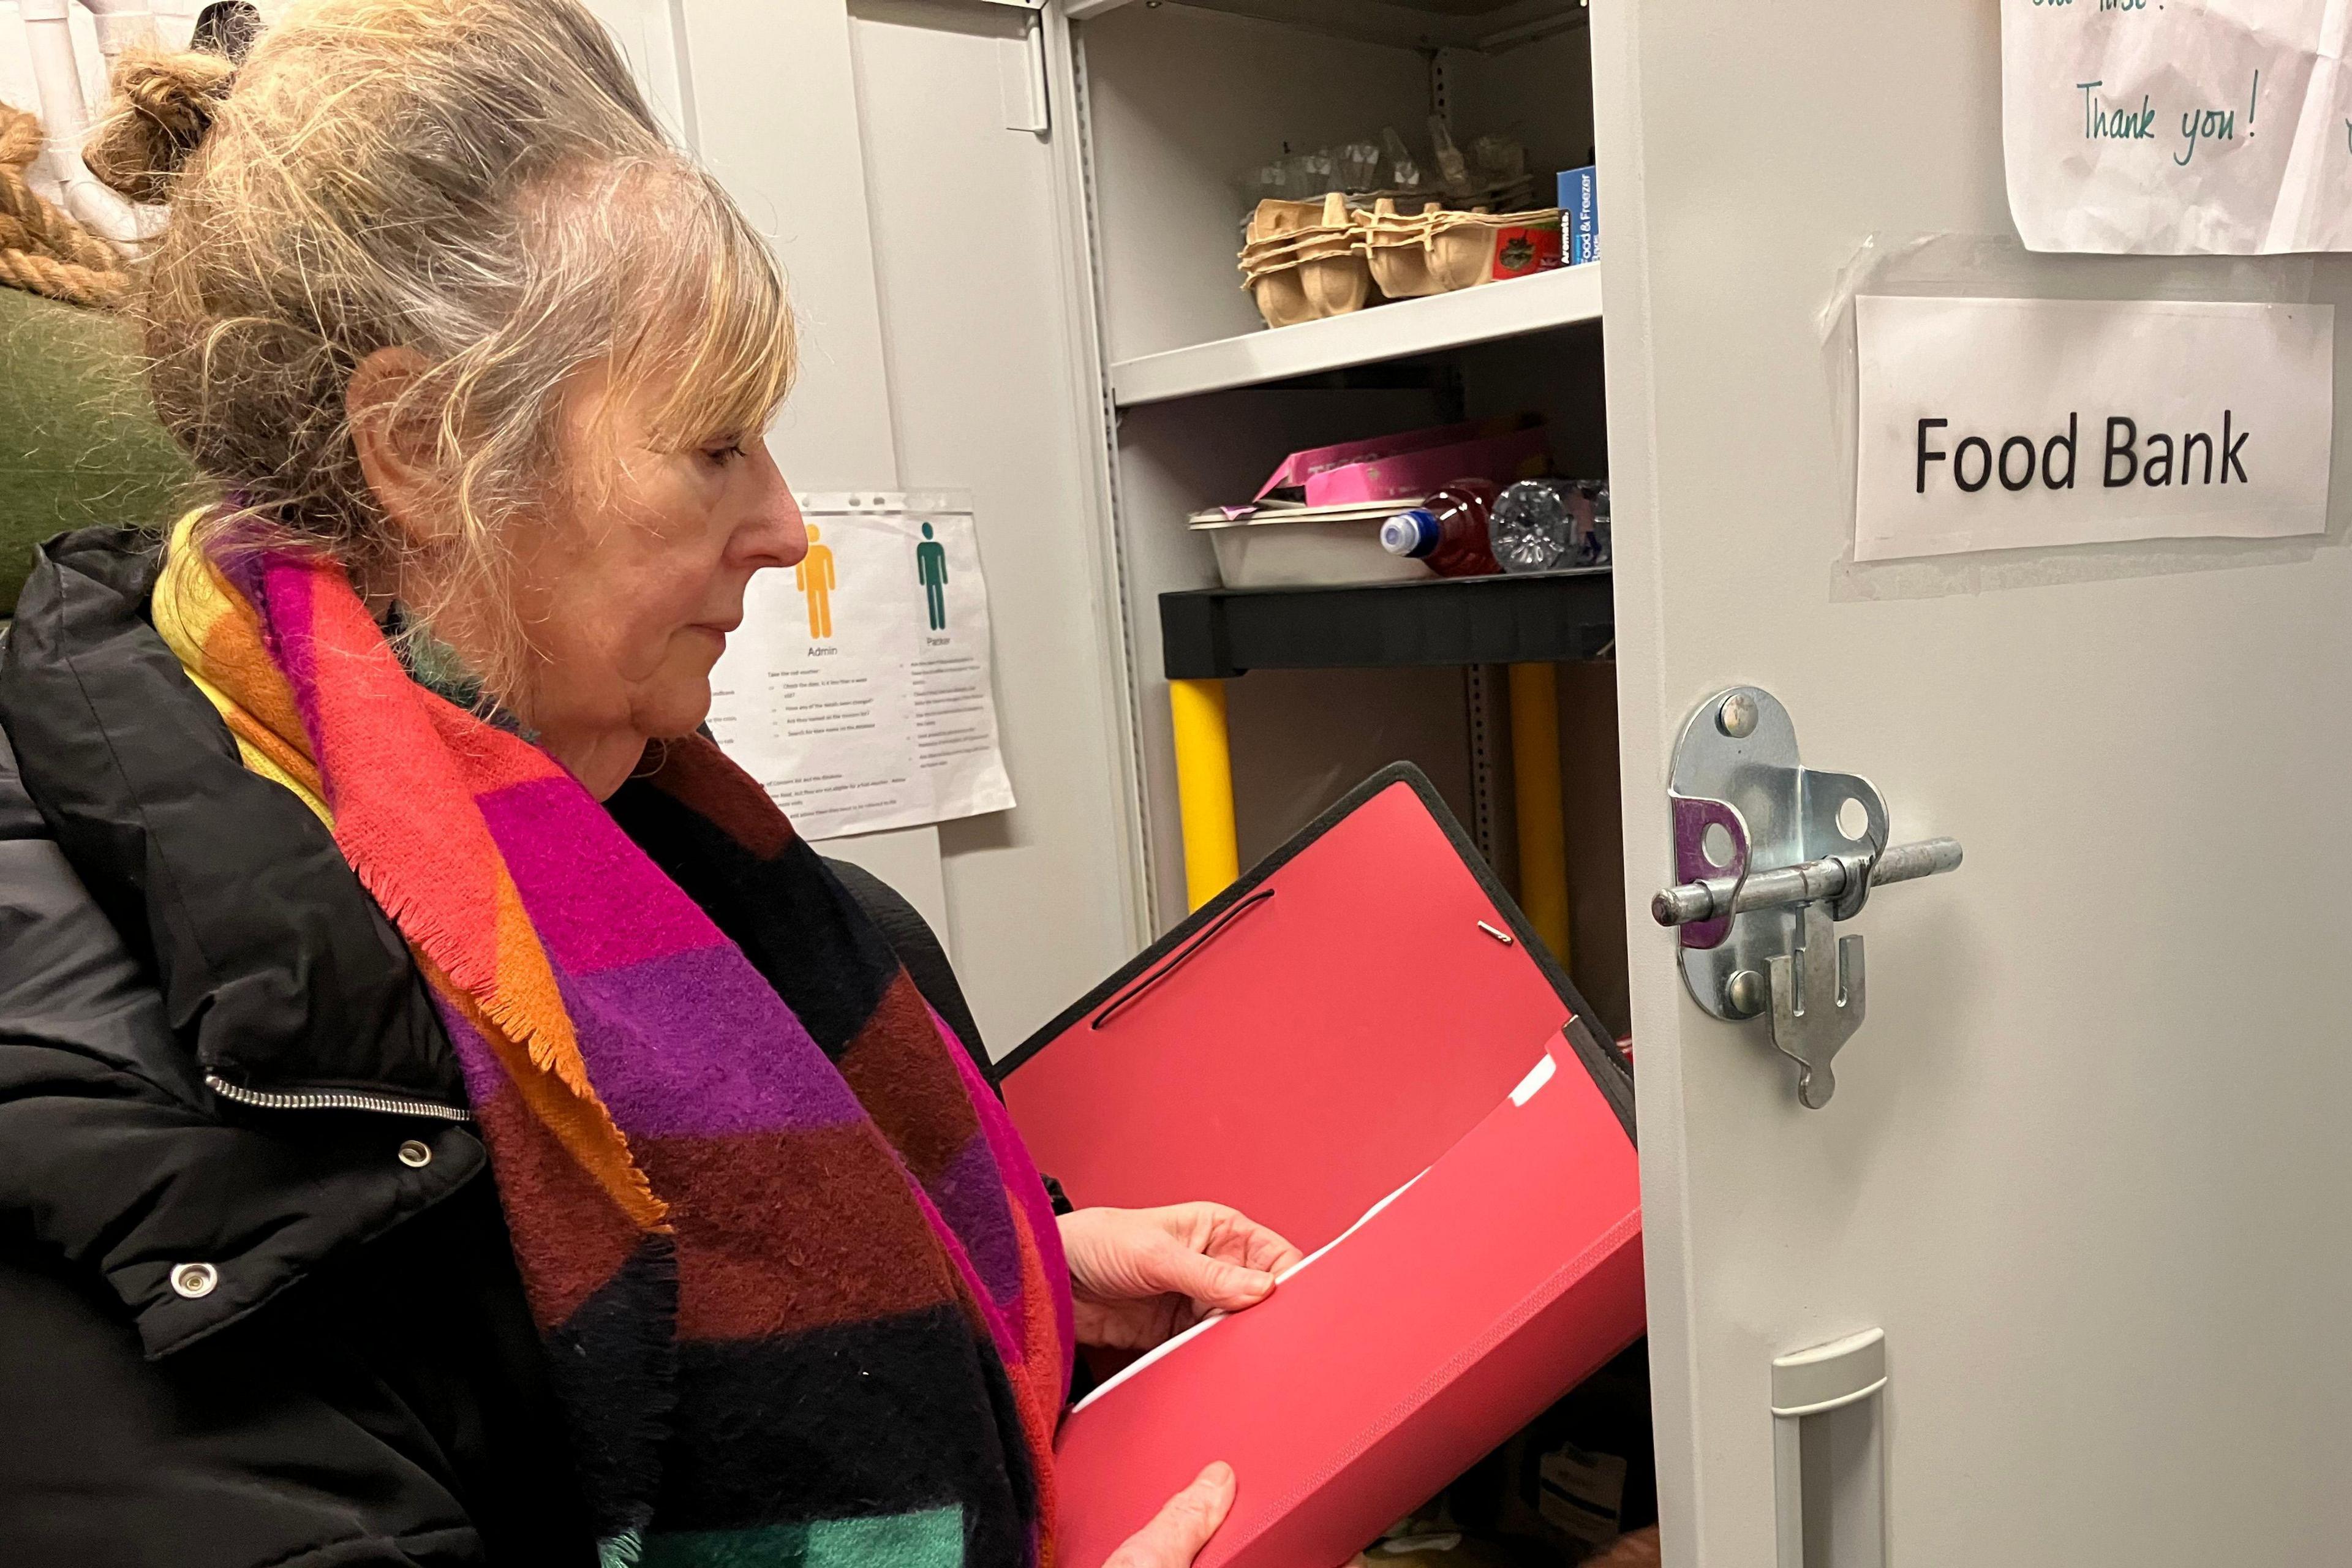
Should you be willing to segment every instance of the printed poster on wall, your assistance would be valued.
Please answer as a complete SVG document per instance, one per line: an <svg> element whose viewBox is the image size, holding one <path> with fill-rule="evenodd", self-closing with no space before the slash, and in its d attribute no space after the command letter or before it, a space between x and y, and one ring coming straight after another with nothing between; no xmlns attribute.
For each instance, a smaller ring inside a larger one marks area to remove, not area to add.
<svg viewBox="0 0 2352 1568"><path fill-rule="evenodd" d="M794 569L765 571L752 579L743 620L713 673L712 734L757 779L810 840L926 825L1013 806L1013 796L1001 752L992 692L988 602L969 498L959 492L859 492L800 497L809 539L808 554Z"/></svg>
<svg viewBox="0 0 2352 1568"><path fill-rule="evenodd" d="M2011 214L2026 247L2036 251L2247 255L2352 249L2352 72L2344 58L2352 40L2352 8L2336 0L2001 0L2004 144Z"/></svg>

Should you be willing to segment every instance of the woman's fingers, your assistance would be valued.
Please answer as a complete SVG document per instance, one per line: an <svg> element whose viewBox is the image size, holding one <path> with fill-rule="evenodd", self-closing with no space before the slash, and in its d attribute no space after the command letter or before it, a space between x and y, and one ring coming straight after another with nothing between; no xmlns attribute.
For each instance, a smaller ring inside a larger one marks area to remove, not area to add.
<svg viewBox="0 0 2352 1568"><path fill-rule="evenodd" d="M1244 1229L1244 1256L1249 1266L1277 1275L1303 1261L1304 1252L1281 1235L1243 1215L1235 1215L1234 1223Z"/></svg>
<svg viewBox="0 0 2352 1568"><path fill-rule="evenodd" d="M1278 1233L1228 1206L1210 1202L1179 1205L1165 1212L1171 1216L1171 1230L1190 1235L1197 1250L1241 1263L1247 1268L1269 1273L1278 1273L1302 1261L1304 1253Z"/></svg>
<svg viewBox="0 0 2352 1568"><path fill-rule="evenodd" d="M1171 1499L1152 1521L1112 1554L1103 1568L1188 1568L1227 1515L1235 1495L1235 1478L1229 1464L1211 1463L1190 1486Z"/></svg>
<svg viewBox="0 0 2352 1568"><path fill-rule="evenodd" d="M1150 1210L1089 1209L1061 1216L1061 1234L1074 1282L1081 1295L1103 1302L1130 1302L1173 1295L1190 1305L1176 1316L1180 1322L1211 1312L1239 1310L1261 1302L1274 1290L1276 1272L1297 1263L1300 1252L1275 1232L1223 1205L1198 1202Z"/></svg>
<svg viewBox="0 0 2352 1568"><path fill-rule="evenodd" d="M1173 1243L1152 1258L1155 1284L1162 1290L1183 1296L1203 1309L1234 1312L1259 1302L1275 1288L1274 1273L1186 1249Z"/></svg>

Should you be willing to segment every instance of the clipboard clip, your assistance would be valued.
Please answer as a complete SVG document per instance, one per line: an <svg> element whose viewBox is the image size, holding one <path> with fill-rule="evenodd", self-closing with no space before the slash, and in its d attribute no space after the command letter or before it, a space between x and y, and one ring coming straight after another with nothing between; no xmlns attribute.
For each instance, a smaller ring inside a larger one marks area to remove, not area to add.
<svg viewBox="0 0 2352 1568"><path fill-rule="evenodd" d="M1272 884L1259 887L1222 911L1186 945L1176 952L1165 963L1113 997L1090 1021L1089 1030L1104 1029L1113 1016L1134 1003L1200 952L1247 911L1274 898L1276 889Z"/></svg>

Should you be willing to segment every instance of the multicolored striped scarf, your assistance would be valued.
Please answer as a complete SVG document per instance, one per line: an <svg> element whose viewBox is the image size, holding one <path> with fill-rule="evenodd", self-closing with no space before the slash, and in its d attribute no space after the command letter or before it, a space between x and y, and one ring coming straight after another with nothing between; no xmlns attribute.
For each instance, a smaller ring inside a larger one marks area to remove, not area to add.
<svg viewBox="0 0 2352 1568"><path fill-rule="evenodd" d="M460 1060L606 1563L822 1568L1050 1568L1051 1436L1068 1387L1071 1303L1055 1223L1042 1184L1000 1107L881 937L755 783L701 738L669 744L657 768L602 805L541 749L412 681L338 565L288 549L194 550L182 527L154 598L155 625L225 717L247 763L301 795L409 943Z"/></svg>

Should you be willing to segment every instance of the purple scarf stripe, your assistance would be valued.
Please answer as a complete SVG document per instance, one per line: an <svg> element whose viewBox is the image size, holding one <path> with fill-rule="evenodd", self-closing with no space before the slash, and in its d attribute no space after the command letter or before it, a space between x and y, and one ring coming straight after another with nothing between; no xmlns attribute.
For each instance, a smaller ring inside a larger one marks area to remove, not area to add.
<svg viewBox="0 0 2352 1568"><path fill-rule="evenodd" d="M584 974L562 974L559 981L585 1064L615 1121L637 1137L716 1136L837 1126L865 1120L865 1110L803 1026L730 943ZM665 1031L648 1021L693 1016L701 1026L690 1032Z"/></svg>
<svg viewBox="0 0 2352 1568"><path fill-rule="evenodd" d="M1021 1205L1047 1281L1058 1283L1069 1279L1067 1261L1060 1242L1058 1222L1042 1180L1005 1110L981 1076L969 1053L959 1047L946 1053L958 1071L1002 1174L1008 1202ZM1067 1289L1053 1289L1057 1342L1062 1351L1061 1373L1066 1385L1076 1360L1074 1302ZM934 1011L932 1020L943 1038L953 1043L958 1037Z"/></svg>
<svg viewBox="0 0 2352 1568"><path fill-rule="evenodd" d="M1010 1303L1018 1303L1022 1294L1020 1247L1004 1195L1004 1184L984 1132L977 1131L965 1149L926 1189L940 1211L963 1240L975 1268L990 1293Z"/></svg>
<svg viewBox="0 0 2352 1568"><path fill-rule="evenodd" d="M488 1040L457 1007L436 996L436 1009L450 1038L470 1096L478 1101L506 1080L506 1075Z"/></svg>

